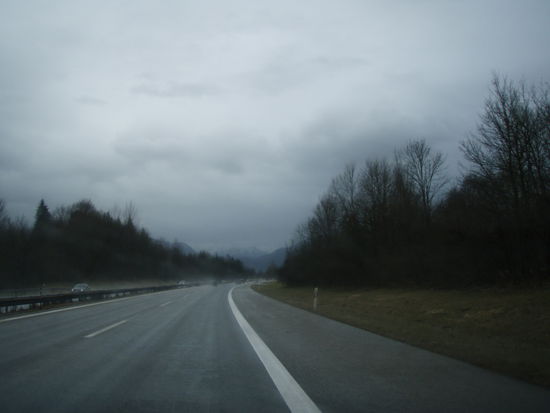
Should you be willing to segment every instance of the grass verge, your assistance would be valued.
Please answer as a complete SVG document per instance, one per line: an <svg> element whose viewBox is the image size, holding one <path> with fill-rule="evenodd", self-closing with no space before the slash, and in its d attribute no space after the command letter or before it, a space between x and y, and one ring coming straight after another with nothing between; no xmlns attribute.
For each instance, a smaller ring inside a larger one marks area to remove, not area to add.
<svg viewBox="0 0 550 413"><path fill-rule="evenodd" d="M550 288L514 290L507 289L453 290L399 289L319 289L317 313L372 332L455 358L536 384L550 387ZM288 287L275 282L253 286L256 291L294 306L312 311L313 287Z"/></svg>

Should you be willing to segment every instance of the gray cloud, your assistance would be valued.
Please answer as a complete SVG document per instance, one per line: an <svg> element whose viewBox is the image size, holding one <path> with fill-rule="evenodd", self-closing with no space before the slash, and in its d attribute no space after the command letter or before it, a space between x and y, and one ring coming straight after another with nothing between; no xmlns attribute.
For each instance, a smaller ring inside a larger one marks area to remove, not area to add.
<svg viewBox="0 0 550 413"><path fill-rule="evenodd" d="M368 64L368 60L362 57L346 56L333 57L329 56L318 56L310 60L312 64L323 66L329 69L336 70L348 69L362 67Z"/></svg>
<svg viewBox="0 0 550 413"><path fill-rule="evenodd" d="M448 154L449 172L453 174L461 157L457 143L475 128L493 71L534 82L548 78L550 59L547 50L549 3L545 0L525 2L488 0L483 2L397 1L390 4L371 1L281 1L269 4L246 0L190 2L170 1L159 3L137 0L118 7L106 0L87 4L65 0L52 5L40 1L20 2L8 0L0 8L0 194L12 215L31 217L42 196L53 207L89 197L104 210L133 200L143 223L156 237L179 238L200 249L239 246L278 247L288 242L296 225L307 217L332 178L349 162L362 163L368 157L392 156L394 148L413 138L424 138L437 149Z"/></svg>
<svg viewBox="0 0 550 413"><path fill-rule="evenodd" d="M186 83L184 84L176 82L170 82L169 84L163 87L159 87L149 84L143 83L132 88L132 93L164 98L200 97L211 95L215 95L220 93L220 89L212 85L193 83Z"/></svg>
<svg viewBox="0 0 550 413"><path fill-rule="evenodd" d="M107 104L108 103L104 100L91 96L86 95L82 95L75 99L77 103L79 103L84 105L99 106L103 106Z"/></svg>

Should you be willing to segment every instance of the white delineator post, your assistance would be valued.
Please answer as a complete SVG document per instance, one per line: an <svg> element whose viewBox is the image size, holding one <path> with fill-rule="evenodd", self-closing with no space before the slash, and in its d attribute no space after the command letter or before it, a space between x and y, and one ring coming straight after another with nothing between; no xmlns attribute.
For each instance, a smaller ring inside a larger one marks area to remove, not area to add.
<svg viewBox="0 0 550 413"><path fill-rule="evenodd" d="M318 297L318 287L315 287L313 293L313 310L316 311L317 311Z"/></svg>

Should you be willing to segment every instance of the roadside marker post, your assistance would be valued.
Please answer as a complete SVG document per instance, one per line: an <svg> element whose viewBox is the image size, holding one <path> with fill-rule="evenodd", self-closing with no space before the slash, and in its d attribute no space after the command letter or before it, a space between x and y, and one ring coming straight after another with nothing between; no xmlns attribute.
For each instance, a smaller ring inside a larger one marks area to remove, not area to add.
<svg viewBox="0 0 550 413"><path fill-rule="evenodd" d="M318 297L318 287L315 287L313 293L313 310L316 311L317 311Z"/></svg>

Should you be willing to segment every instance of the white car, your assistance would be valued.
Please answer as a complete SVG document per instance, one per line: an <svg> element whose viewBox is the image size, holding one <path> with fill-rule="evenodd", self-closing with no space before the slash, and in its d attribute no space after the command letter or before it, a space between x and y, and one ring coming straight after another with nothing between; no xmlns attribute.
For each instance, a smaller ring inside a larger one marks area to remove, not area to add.
<svg viewBox="0 0 550 413"><path fill-rule="evenodd" d="M90 289L88 284L84 283L77 283L71 290L71 292L82 292L86 291Z"/></svg>

